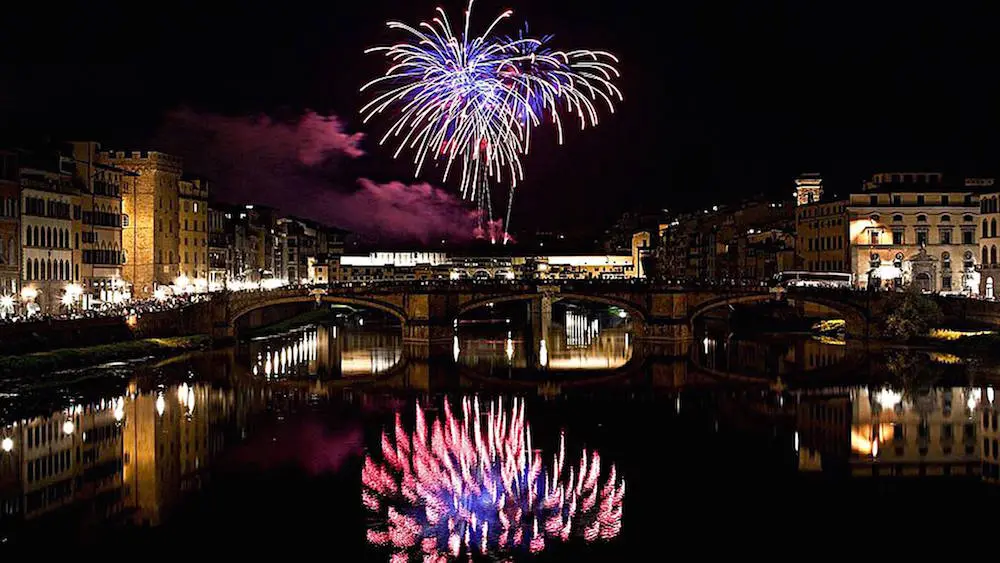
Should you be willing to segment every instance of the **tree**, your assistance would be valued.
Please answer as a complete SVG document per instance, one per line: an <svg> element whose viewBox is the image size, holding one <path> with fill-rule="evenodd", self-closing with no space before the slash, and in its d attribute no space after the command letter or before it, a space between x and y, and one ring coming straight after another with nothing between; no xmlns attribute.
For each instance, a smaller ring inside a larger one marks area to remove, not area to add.
<svg viewBox="0 0 1000 563"><path fill-rule="evenodd" d="M930 329L941 321L942 315L940 308L934 300L920 293L919 289L912 284L906 291L892 294L887 303L880 327L882 335L893 340L904 341L927 334Z"/></svg>

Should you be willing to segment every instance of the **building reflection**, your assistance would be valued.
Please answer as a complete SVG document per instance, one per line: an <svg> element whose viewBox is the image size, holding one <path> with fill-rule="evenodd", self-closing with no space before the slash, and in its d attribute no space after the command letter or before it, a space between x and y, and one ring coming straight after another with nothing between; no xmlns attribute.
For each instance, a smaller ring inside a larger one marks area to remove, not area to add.
<svg viewBox="0 0 1000 563"><path fill-rule="evenodd" d="M334 325L321 325L277 337L251 341L246 350L247 363L253 375L262 376L268 380L286 378L305 378L336 379L377 375L389 371L399 363L403 356L402 340L398 330L384 331L345 331Z"/></svg>
<svg viewBox="0 0 1000 563"><path fill-rule="evenodd" d="M538 339L536 350L524 331L507 331L504 337L503 333L486 335L474 332L457 334L455 342L455 359L464 365L492 372L538 368L554 371L613 370L625 366L633 357L633 345L630 333L623 322L613 326L599 315L569 308L561 318L563 322L550 324L544 338Z"/></svg>
<svg viewBox="0 0 1000 563"><path fill-rule="evenodd" d="M202 473L226 446L230 437L245 435L247 415L263 411L272 393L264 389L218 389L200 382L140 391L133 382L120 396L68 407L46 415L17 421L2 427L4 451L0 453L0 524L6 525L35 520L70 504L88 504L99 520L119 518L147 525L156 525L186 491L200 488Z"/></svg>
<svg viewBox="0 0 1000 563"><path fill-rule="evenodd" d="M983 408L983 389L972 387L942 387L904 392L886 387L848 387L797 392L797 426L802 446L799 450L800 469L821 470L844 464L853 476L897 476L978 475L991 447L990 436L980 428L980 419L991 424L990 408ZM980 442L980 433L986 438L985 444Z"/></svg>

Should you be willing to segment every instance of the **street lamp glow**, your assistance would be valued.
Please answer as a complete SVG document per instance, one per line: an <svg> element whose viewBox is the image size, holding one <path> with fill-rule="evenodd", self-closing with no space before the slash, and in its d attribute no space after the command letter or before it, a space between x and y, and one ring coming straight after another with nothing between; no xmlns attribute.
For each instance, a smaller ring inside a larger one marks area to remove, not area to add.
<svg viewBox="0 0 1000 563"><path fill-rule="evenodd" d="M163 286L159 286L154 292L154 297L157 301L161 302L167 299L167 291Z"/></svg>
<svg viewBox="0 0 1000 563"><path fill-rule="evenodd" d="M165 400L162 393L158 395L155 405L156 410L159 416L162 416L165 410Z"/></svg>
<svg viewBox="0 0 1000 563"><path fill-rule="evenodd" d="M23 288L20 293L22 300L27 301L31 301L37 298L39 292L33 287L28 286Z"/></svg>
<svg viewBox="0 0 1000 563"><path fill-rule="evenodd" d="M4 452L8 453L12 451L14 446L13 440L9 437L4 437L0 443L0 447Z"/></svg>
<svg viewBox="0 0 1000 563"><path fill-rule="evenodd" d="M627 318L628 314L627 311L623 310L620 310L618 313L619 318L623 318L621 319Z"/></svg>
<svg viewBox="0 0 1000 563"><path fill-rule="evenodd" d="M62 427L64 434L69 435L73 434L74 430L75 430L75 426L72 420L66 420Z"/></svg>

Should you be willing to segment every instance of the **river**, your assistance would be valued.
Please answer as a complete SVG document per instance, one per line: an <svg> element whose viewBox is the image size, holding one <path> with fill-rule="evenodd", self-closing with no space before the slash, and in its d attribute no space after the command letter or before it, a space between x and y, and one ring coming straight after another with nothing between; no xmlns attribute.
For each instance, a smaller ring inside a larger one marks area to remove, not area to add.
<svg viewBox="0 0 1000 563"><path fill-rule="evenodd" d="M799 539L860 536L873 524L880 535L907 528L899 520L873 521L844 519L888 507L916 506L935 500L992 497L1000 465L992 367L976 359L916 350L866 350L863 345L807 335L732 334L726 322L712 319L697 327L698 338L680 357L668 357L633 338L631 321L619 311L559 303L542 331L507 311L490 312L457 324L450 353L429 361L406 357L399 329L373 314L353 313L325 324L162 361L119 363L67 374L49 374L0 394L0 548L38 548L58 537L60 549L84 546L198 553L202 546L221 545L237 554L278 547L284 556L324 549L336 560L445 561L454 557L490 560L573 560L646 559L665 550L704 549L721 529L731 541L712 547L715 553L769 553L775 536Z"/></svg>

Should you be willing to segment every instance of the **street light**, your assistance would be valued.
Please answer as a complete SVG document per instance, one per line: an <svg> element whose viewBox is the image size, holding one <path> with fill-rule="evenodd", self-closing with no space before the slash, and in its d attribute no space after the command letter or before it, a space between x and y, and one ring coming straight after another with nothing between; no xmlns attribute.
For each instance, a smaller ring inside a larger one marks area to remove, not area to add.
<svg viewBox="0 0 1000 563"><path fill-rule="evenodd" d="M0 447L4 452L8 453L12 451L14 446L14 443L11 437L4 437L0 443Z"/></svg>

